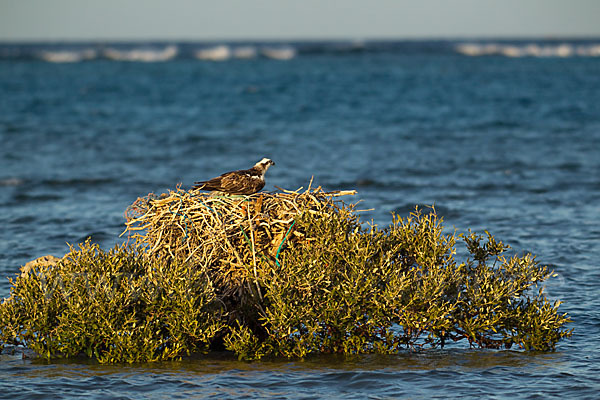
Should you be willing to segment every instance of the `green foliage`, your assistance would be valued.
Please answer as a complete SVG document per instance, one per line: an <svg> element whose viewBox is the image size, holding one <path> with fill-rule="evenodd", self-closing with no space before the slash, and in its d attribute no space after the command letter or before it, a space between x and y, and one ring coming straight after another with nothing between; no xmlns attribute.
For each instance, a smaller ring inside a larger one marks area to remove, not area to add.
<svg viewBox="0 0 600 400"><path fill-rule="evenodd" d="M563 327L571 319L557 311L560 302L549 303L540 284L553 274L530 254L507 257L508 247L486 232L486 238L471 232L465 235L445 234L441 219L434 213L417 209L406 218L394 215L392 223L384 229L362 224L351 206L328 201L321 209L302 208L273 247L261 250L252 245L252 225L247 225L249 239L240 241L236 251L245 262L232 281L223 266L194 262L194 255L203 250L190 247L190 254L170 257L153 255L144 248L120 246L106 252L88 242L74 249L53 267L37 266L12 281L11 297L0 306L0 342L23 344L48 357L86 355L102 362L131 362L167 359L223 347L248 360L270 356L301 357L317 353L394 353L404 348L442 347L450 341L467 341L471 347L494 348L517 346L524 349L553 350L559 340L572 334ZM457 237L465 242L470 257L458 264L455 257Z"/></svg>
<svg viewBox="0 0 600 400"><path fill-rule="evenodd" d="M214 289L202 268L193 268L176 260L169 263L155 259L147 259L143 254L130 247L117 247L107 252L86 241L78 250L72 249L56 266L36 267L12 281L11 297L0 306L1 340L7 343L24 344L38 353L48 357L61 355L67 357L83 354L96 358L101 362L133 362L175 358L195 352L207 350L210 341L223 326L220 320L220 306L215 301Z"/></svg>
<svg viewBox="0 0 600 400"><path fill-rule="evenodd" d="M336 217L305 215L297 221L298 227L312 237L288 250L280 269L272 269L262 282L269 303L263 319L270 336L259 351L292 357L302 357L313 352L334 353L396 352L402 347L442 346L449 340L465 339L473 346L490 348L509 347L514 344L527 349L552 350L559 339L571 333L560 328L570 319L557 313L557 304L551 307L541 291L534 299L522 298L524 292L550 276L551 272L537 264L531 255L506 259L501 255L509 248L488 234L487 241L472 233L463 238L476 262L469 260L457 266L454 256L455 235L443 235L443 226L435 213L423 214L418 210L405 219L395 216L392 224L383 231L372 227L364 230L349 211L344 208ZM493 265L486 264L493 257Z"/></svg>

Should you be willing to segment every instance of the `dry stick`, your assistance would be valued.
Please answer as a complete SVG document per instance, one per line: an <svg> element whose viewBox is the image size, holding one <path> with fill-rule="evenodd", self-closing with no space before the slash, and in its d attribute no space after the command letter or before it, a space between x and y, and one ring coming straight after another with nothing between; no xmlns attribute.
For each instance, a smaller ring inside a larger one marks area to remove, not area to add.
<svg viewBox="0 0 600 400"><path fill-rule="evenodd" d="M295 201L291 200L289 200L288 203L290 203L292 206L297 212L297 214L300 214L301 212L298 208Z"/></svg>
<svg viewBox="0 0 600 400"><path fill-rule="evenodd" d="M253 263L253 269L255 280L254 280L259 296L260 300L263 301L263 299L259 284L258 283L257 271L256 264L256 253L255 249L254 230L251 217L250 216L250 209L249 205L246 209L248 217L249 227L250 232L252 249Z"/></svg>
<svg viewBox="0 0 600 400"><path fill-rule="evenodd" d="M137 233L133 236L138 243L145 243L152 247L149 252L156 253L161 252L165 255L177 256L184 255L185 261L197 258L200 265L209 266L216 262L221 262L223 266L230 265L229 270L223 269L227 274L233 273L249 261L250 254L239 254L238 239L243 241L239 227L247 217L251 227L252 260L256 286L262 299L261 289L258 284L258 262L255 249L267 244L280 235L298 214L309 211L318 212L330 206L336 207L331 198L354 193L353 191L323 193L321 187L314 189L311 182L309 188L300 193L303 188L292 191L282 189L283 193L272 193L239 197L192 194L183 190L171 191L170 195L159 200L147 201L142 202L140 197L134 204L138 207L128 215L126 231L133 232L146 231L145 235ZM268 218L258 219L251 214L253 208L258 213L256 203L254 208L247 207L248 215L243 214L240 210L241 205L250 200L255 200L258 196L264 200L261 212ZM194 232L183 245L177 239L184 229L181 218L176 217L183 211L193 224L186 230ZM293 237L300 237L301 233L294 231Z"/></svg>
<svg viewBox="0 0 600 400"><path fill-rule="evenodd" d="M338 191L330 192L329 196L330 195L334 197L344 196L349 195L354 195L358 192L355 190L342 190Z"/></svg>
<svg viewBox="0 0 600 400"><path fill-rule="evenodd" d="M150 251L150 253L151 253L155 252L160 245L165 226L161 224L161 228L160 230L158 239L157 239L155 244L153 247Z"/></svg>
<svg viewBox="0 0 600 400"><path fill-rule="evenodd" d="M301 189L302 191L303 187L301 187L297 189L294 191L287 190L277 186L275 186L275 187L283 192L282 194L297 194Z"/></svg>
<svg viewBox="0 0 600 400"><path fill-rule="evenodd" d="M239 265L243 265L243 260L240 256L236 249L231 243L229 240L227 233L222 220L220 220L215 214L215 218L219 223L223 230L225 243L230 247L236 257L238 261Z"/></svg>

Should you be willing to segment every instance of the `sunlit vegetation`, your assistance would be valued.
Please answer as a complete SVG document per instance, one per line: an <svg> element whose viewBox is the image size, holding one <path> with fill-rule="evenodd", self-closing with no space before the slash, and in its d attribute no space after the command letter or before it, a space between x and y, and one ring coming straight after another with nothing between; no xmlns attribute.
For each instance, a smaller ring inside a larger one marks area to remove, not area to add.
<svg viewBox="0 0 600 400"><path fill-rule="evenodd" d="M250 196L219 196L177 189L162 197L150 196L138 199L127 211L127 230L132 243L105 251L88 241L74 248L54 265L39 263L11 280L11 296L0 305L0 343L23 345L48 358L86 355L102 362L133 362L171 359L212 350L228 350L247 360L268 356L301 357L318 353L386 353L442 347L451 343L490 349L517 347L529 350L553 350L559 340L573 333L564 327L571 319L558 311L559 301L551 302L543 292L543 282L554 275L531 255L510 255L510 248L490 235L447 233L435 209L417 209L407 217L393 215L391 224L383 229L360 221L354 205L345 204L338 198L351 193L326 193L317 188L301 192L263 193ZM465 245L469 257L457 261L456 246Z"/></svg>

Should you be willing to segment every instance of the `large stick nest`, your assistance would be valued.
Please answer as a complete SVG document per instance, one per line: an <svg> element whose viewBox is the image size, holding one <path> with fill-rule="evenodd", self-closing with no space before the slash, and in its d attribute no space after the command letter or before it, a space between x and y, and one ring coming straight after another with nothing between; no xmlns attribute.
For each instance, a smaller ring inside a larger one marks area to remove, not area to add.
<svg viewBox="0 0 600 400"><path fill-rule="evenodd" d="M286 191L274 193L264 192L246 196L238 196L201 192L197 190L186 191L179 188L159 197L152 194L137 199L126 211L126 232L139 244L145 246L148 254L153 257L171 257L208 268L221 285L231 289L242 284L250 270L256 276L256 268L266 259L270 265L279 265L279 255L285 245L298 240L304 240L303 233L294 228L295 218L304 213L330 213L337 209L335 197L355 194L355 191L324 192L320 187L312 190L309 185L307 190Z"/></svg>

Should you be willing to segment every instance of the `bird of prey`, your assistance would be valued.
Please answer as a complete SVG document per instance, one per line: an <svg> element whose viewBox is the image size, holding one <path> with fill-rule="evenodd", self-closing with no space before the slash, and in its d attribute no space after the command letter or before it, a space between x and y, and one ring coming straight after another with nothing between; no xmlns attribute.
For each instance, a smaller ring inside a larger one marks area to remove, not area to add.
<svg viewBox="0 0 600 400"><path fill-rule="evenodd" d="M261 190L265 185L264 175L269 167L275 164L273 161L267 158L263 158L251 168L246 170L239 170L228 172L207 181L201 181L195 182L193 189L212 191L217 191L229 194L238 195L248 195L253 194Z"/></svg>

